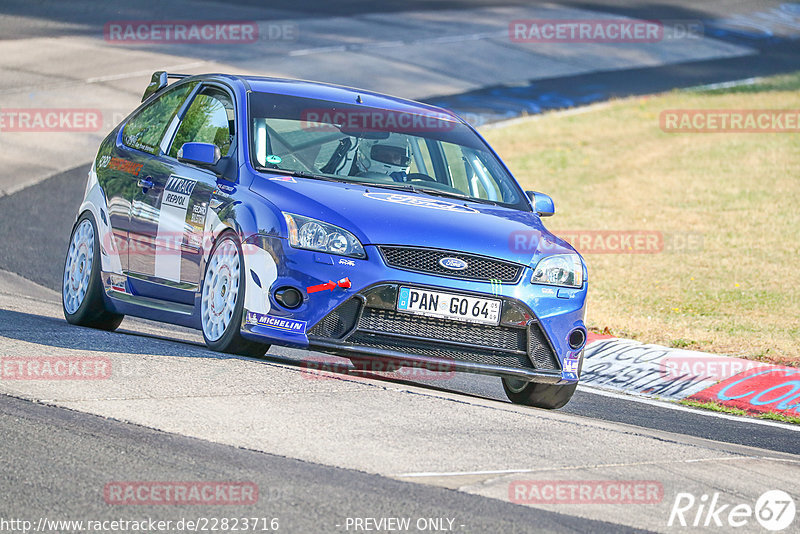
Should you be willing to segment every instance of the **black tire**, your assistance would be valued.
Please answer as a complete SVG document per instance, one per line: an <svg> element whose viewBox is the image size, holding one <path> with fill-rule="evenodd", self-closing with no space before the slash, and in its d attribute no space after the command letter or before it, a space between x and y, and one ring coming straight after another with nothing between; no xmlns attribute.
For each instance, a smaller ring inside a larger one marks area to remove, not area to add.
<svg viewBox="0 0 800 534"><path fill-rule="evenodd" d="M547 409L558 409L566 405L571 399L577 387L577 383L562 386L529 382L525 383L519 380L502 378L503 386L507 396L513 403ZM581 376L584 360L583 349L579 355L578 376Z"/></svg>
<svg viewBox="0 0 800 534"><path fill-rule="evenodd" d="M507 396L513 403L547 409L557 409L566 405L572 397L578 384L565 385L561 386L556 385L531 382L523 383L525 382L515 379L502 378L503 387Z"/></svg>
<svg viewBox="0 0 800 534"><path fill-rule="evenodd" d="M208 268L219 247L227 241L231 241L236 248L239 258L239 283L234 312L221 337L216 340L209 339L204 328L201 328L205 342L209 349L219 352L259 358L264 356L269 349L270 345L247 340L241 336L241 328L244 305L245 280L245 270L241 246L234 232L225 231L216 241L206 264L201 290L201 296L205 291L205 285L207 281ZM203 313L201 304L201 322Z"/></svg>
<svg viewBox="0 0 800 534"><path fill-rule="evenodd" d="M106 310L103 297L103 285L101 279L101 258L99 240L96 223L91 212L84 212L77 221L72 230L67 255L65 259L62 280L62 310L67 321L71 324L109 331L116 330L125 316ZM92 264L85 293L83 299L73 313L69 313L66 301L66 285L69 279L67 269L69 265L70 254L76 231L86 220L91 226L94 244L92 252Z"/></svg>

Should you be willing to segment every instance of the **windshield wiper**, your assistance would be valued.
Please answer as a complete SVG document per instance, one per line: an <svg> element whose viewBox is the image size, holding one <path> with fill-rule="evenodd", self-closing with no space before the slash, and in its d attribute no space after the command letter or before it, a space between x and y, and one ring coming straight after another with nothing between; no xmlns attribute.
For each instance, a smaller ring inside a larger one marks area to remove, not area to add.
<svg viewBox="0 0 800 534"><path fill-rule="evenodd" d="M412 192L419 192L419 190L414 186L410 184L394 183L377 183L367 182L369 183L351 182L357 184L362 185L367 188L372 187L384 188L389 189Z"/></svg>
<svg viewBox="0 0 800 534"><path fill-rule="evenodd" d="M435 196L439 196L464 200L469 202L473 202L494 205L499 205L499 203L491 200L472 197L461 193L451 192L440 190L439 189L416 186L414 190L417 192L421 192Z"/></svg>
<svg viewBox="0 0 800 534"><path fill-rule="evenodd" d="M500 204L494 201L472 197L461 193L444 191L438 189L404 183L369 183L364 185L368 187L378 187L411 192L429 194L433 196L438 196L457 199L466 201L499 206Z"/></svg>

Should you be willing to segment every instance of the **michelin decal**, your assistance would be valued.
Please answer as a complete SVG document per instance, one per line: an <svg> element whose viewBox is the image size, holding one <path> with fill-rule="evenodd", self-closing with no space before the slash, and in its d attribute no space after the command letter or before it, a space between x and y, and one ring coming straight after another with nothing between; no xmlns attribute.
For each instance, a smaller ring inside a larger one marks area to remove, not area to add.
<svg viewBox="0 0 800 534"><path fill-rule="evenodd" d="M305 334L307 322L293 319L278 317L270 315L248 312L246 318L246 323L275 329L294 334Z"/></svg>

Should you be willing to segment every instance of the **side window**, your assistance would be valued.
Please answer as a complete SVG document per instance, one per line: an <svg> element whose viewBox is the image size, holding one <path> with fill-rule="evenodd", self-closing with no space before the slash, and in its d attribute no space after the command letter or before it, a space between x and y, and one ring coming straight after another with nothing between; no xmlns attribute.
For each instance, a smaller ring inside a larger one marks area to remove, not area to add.
<svg viewBox="0 0 800 534"><path fill-rule="evenodd" d="M196 83L188 83L176 87L167 91L143 109L124 126L123 133L123 142L126 146L152 154L157 154L159 150L159 144L170 122Z"/></svg>
<svg viewBox="0 0 800 534"><path fill-rule="evenodd" d="M337 148L340 146L340 139L334 139L317 146L318 151L315 157L313 165L315 169L321 169L329 162ZM346 174L346 170L342 168L341 172ZM343 162L345 158L341 158Z"/></svg>
<svg viewBox="0 0 800 534"><path fill-rule="evenodd" d="M446 161L454 187L463 192L470 192L470 187L467 172L466 160L459 145L443 142L442 146L444 150Z"/></svg>
<svg viewBox="0 0 800 534"><path fill-rule="evenodd" d="M423 139L416 137L410 137L412 155L409 173L422 173L434 177L435 172L429 150L425 139Z"/></svg>
<svg viewBox="0 0 800 534"><path fill-rule="evenodd" d="M219 147L220 151L223 156L227 155L235 135L234 118L234 108L231 99L227 93L219 89L209 87L200 91L189 106L181 122L169 151L169 156L176 157L180 148L187 142L197 142L212 143Z"/></svg>
<svg viewBox="0 0 800 534"><path fill-rule="evenodd" d="M497 200L503 198L496 181L491 178L493 175L486 167L476 153L470 151L465 153L465 157L468 164L468 172L471 176L470 180L471 186L471 193L475 196L479 198L491 200Z"/></svg>

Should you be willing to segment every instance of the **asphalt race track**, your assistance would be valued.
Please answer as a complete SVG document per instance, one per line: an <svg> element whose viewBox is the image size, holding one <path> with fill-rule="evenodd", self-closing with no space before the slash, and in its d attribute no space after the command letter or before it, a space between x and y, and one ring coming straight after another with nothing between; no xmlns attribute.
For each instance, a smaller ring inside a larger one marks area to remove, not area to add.
<svg viewBox="0 0 800 534"><path fill-rule="evenodd" d="M3 396L0 405L0 418L7 452L3 460L27 476L5 478L1 484L7 510L25 510L29 516L78 519L74 510L81 510L81 516L104 520L117 519L117 512L97 498L97 490L105 485L111 472L123 477L153 480L183 480L201 477L223 480L248 480L257 484L261 493L257 515L284 519L280 528L292 532L308 532L332 530L347 517L409 516L414 517L456 517L471 529L482 531L524 532L522 525L535 524L540 532L559 532L614 531L615 525L542 510L531 509L442 488L400 481L366 473L321 465L154 431L93 416L31 403ZM139 510L131 518L155 517L176 522L187 515L187 511L172 507L166 513L154 506ZM232 510L220 506L203 509L197 516L253 515L253 510L242 506ZM43 491L20 492L20 486L48 489ZM40 458L52 458L42 470Z"/></svg>
<svg viewBox="0 0 800 534"><path fill-rule="evenodd" d="M582 387L564 409L550 413L508 403L499 379L472 375L391 378L354 371L317 374L309 363L332 357L273 346L263 361L207 351L198 332L127 317L116 334L68 326L62 315L59 295L64 254L91 160L109 125L93 133L14 134L0 130L0 349L0 357L37 356L88 357L110 362L111 379L94 381L0 381L0 532L22 532L9 520L30 521L43 532L91 532L88 526L52 526L38 520L172 520L169 532L182 532L178 520L247 517L278 519L279 532L400 531L386 526L360 529L354 519L410 518L413 531L442 532L726 532L712 523L693 529L667 525L679 493L719 495L720 503L753 505L766 490L797 491L800 474L800 427L738 418ZM150 72L172 65L191 72L235 70L307 77L329 64L317 78L369 87L444 105L487 121L636 94L800 70L800 55L792 32L800 33L800 18L767 34L743 30L743 19L779 7L782 2L708 1L625 2L614 0L563 1L541 8L657 19L703 21L711 37L675 57L653 47L645 58L612 49L605 69L596 70L575 58L530 57L468 26L480 16L503 21L534 9L528 2L497 0L346 2L290 1L177 2L161 7L159 2L41 3L10 0L0 5L0 107L95 107L118 119L137 104ZM278 50L144 45L127 48L103 44L102 27L109 19L219 19L222 8L230 20L291 21L314 38L276 45ZM110 502L104 488L125 481L231 481L256 485L259 499L253 504L131 506ZM531 481L649 481L661 488L659 498L647 504L551 504L516 498L512 488ZM522 63L498 62L500 70L511 72L527 61L539 61L541 73L493 84L491 72L478 83L441 66L463 60L420 28L429 23L432 32L453 16L465 23L459 46L499 47ZM349 24L375 25L368 39L338 51L327 50ZM373 53L368 48L376 39L404 41ZM336 62L338 55L365 61L369 69ZM735 532L763 532L754 518ZM404 63L397 55L408 49L418 54ZM260 63L264 50L272 54L268 65ZM423 81L418 86L407 80L413 74Z"/></svg>

